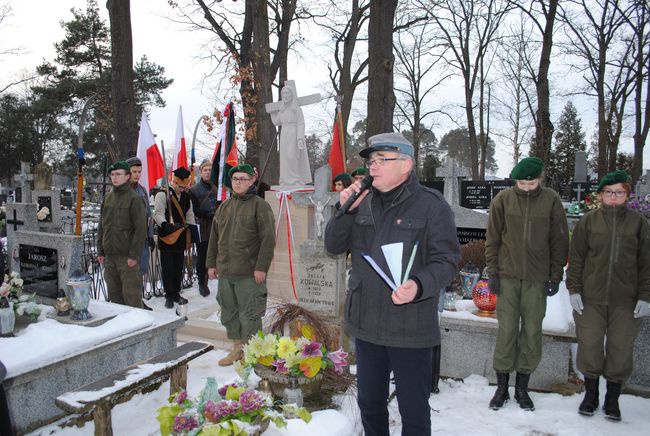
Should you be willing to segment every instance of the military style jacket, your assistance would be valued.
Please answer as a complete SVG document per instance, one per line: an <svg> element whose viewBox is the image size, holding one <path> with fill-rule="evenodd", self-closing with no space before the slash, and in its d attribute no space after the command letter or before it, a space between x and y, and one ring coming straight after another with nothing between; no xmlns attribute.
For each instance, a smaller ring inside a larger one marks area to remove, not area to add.
<svg viewBox="0 0 650 436"><path fill-rule="evenodd" d="M614 206L602 205L600 208L589 212L582 217L573 230L568 272L567 286L571 294L580 293L585 301L594 304L635 304L637 300L650 301L650 226L647 219L637 212L628 209L626 205Z"/></svg>
<svg viewBox="0 0 650 436"><path fill-rule="evenodd" d="M102 204L100 219L97 231L97 256L114 255L122 255L132 259L139 259L147 236L146 211L141 197L131 188L128 182L114 188L105 198Z"/></svg>
<svg viewBox="0 0 650 436"><path fill-rule="evenodd" d="M561 282L569 248L568 231L566 215L559 196L552 189L541 187L532 191L524 191L515 186L499 193L491 202L486 237L485 251L488 274L539 282L551 281L557 283Z"/></svg>
<svg viewBox="0 0 650 436"><path fill-rule="evenodd" d="M253 187L247 194L241 195L234 193L232 197L222 203L216 211L212 225L206 259L207 268L217 268L220 278L253 276L254 271L268 272L273 258L275 242L275 219L270 205L256 194Z"/></svg>

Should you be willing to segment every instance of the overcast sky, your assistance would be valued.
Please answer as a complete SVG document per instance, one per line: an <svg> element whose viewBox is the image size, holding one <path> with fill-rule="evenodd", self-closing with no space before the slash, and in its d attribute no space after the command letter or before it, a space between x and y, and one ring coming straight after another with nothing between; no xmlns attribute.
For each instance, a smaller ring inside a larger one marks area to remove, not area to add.
<svg viewBox="0 0 650 436"><path fill-rule="evenodd" d="M215 104L214 97L215 91L201 88L203 75L208 71L208 66L196 58L208 36L207 31L189 31L179 24L168 19L175 14L165 0L131 0L134 58L134 63L145 53L149 60L165 67L165 76L175 81L162 95L167 104L165 108L153 108L150 117L151 129L170 147L174 139L177 113L180 104L183 108L186 142L190 144L194 127L200 116L212 113ZM7 19L0 31L2 48L21 46L25 51L24 55L0 57L1 84L20 74L22 69L32 69L44 59L51 60L55 57L54 43L61 41L64 35L60 25L61 20L69 21L72 17L70 11L72 7L85 10L86 0L8 0L14 14ZM303 59L290 61L289 78L297 81L298 94L305 95L328 90L328 78L326 69L320 57L307 55ZM327 144L333 108L331 100L304 109L308 133L317 133ZM589 99L572 97L582 121L588 145L591 141L596 118L595 102ZM496 158L499 165L498 176L506 177L512 167L510 150L498 137ZM462 90L450 83L440 91L445 94L436 97L437 102L444 101L450 103L462 96ZM568 98L557 97L552 100L552 117L556 120ZM365 115L365 103L359 100L353 111L350 128L356 120ZM213 143L197 146L197 160L212 155ZM441 126L433 131L438 138L456 126L444 119L440 119ZM622 150L632 152L632 141L629 133L622 138ZM98 5L101 16L109 23L104 0L99 0ZM650 167L650 147L646 147L644 158L645 168ZM556 67L563 62L556 55L552 66Z"/></svg>

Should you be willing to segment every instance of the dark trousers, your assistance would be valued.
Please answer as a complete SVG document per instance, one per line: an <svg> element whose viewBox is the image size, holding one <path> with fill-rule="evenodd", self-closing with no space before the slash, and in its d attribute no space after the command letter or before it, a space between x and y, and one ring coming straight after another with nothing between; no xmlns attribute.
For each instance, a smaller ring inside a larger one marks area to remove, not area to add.
<svg viewBox="0 0 650 436"><path fill-rule="evenodd" d="M182 283L183 271L184 252L168 251L161 249L160 256L163 286L166 298L176 300L180 293Z"/></svg>
<svg viewBox="0 0 650 436"><path fill-rule="evenodd" d="M206 261L208 245L209 241L206 240L196 243L197 257L196 269L198 280L199 285L207 284L206 280L207 278L207 274Z"/></svg>
<svg viewBox="0 0 650 436"><path fill-rule="evenodd" d="M432 348L406 348L382 346L356 339L358 404L360 409L365 436L389 436L389 416L387 406L391 370L395 379L398 405L402 421L402 436L427 436L431 434L430 408L428 403L432 382Z"/></svg>

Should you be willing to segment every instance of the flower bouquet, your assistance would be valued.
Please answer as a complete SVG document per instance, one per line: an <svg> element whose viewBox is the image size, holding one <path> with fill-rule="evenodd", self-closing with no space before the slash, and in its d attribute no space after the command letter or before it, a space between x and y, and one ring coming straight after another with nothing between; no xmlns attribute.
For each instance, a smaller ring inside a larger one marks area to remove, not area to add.
<svg viewBox="0 0 650 436"><path fill-rule="evenodd" d="M637 196L636 194L632 194L629 199L627 205L628 209L636 210L647 218L650 218L650 194L643 197Z"/></svg>
<svg viewBox="0 0 650 436"><path fill-rule="evenodd" d="M336 373L341 374L347 365L347 353L340 349L336 351L328 351L324 345L314 340L311 330L308 326L304 326L301 332L303 336L296 338L285 336L280 336L276 333L265 334L261 331L250 339L244 347L244 358L238 366L244 380L252 369L263 379L269 381L271 389L276 397L281 396L282 389L287 386L292 378L296 379L306 397L318 391L322 377L322 372L328 368L332 368Z"/></svg>
<svg viewBox="0 0 650 436"><path fill-rule="evenodd" d="M273 421L278 428L286 427L286 422L281 413L272 409L272 400L268 395L243 385L233 384L223 386L218 389L214 378L208 378L206 385L196 398L189 397L186 391L181 391L169 398L169 404L159 408L157 419L160 423L160 429L162 436L175 435L232 436L260 435L268 426L269 421ZM307 409L290 406L281 406L285 410L308 422L312 419Z"/></svg>
<svg viewBox="0 0 650 436"><path fill-rule="evenodd" d="M29 294L23 293L23 279L20 278L19 274L15 272L11 272L10 275L5 275L4 280L0 288L0 297L6 297L12 306L16 316L25 316L29 317L31 321L36 321L40 315L41 311L40 307L34 300L34 294Z"/></svg>

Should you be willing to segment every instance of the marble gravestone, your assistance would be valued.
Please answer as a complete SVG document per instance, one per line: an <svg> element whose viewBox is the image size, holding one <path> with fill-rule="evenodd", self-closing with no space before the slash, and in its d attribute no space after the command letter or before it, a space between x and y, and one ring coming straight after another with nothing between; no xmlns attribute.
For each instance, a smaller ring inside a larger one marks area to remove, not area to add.
<svg viewBox="0 0 650 436"><path fill-rule="evenodd" d="M305 138L305 123L301 106L320 102L321 98L320 94L314 94L298 98L295 81L287 80L281 92L281 101L266 104L265 108L275 125L281 127L279 143L280 155L280 171L279 182L280 186L303 186L312 182L311 172Z"/></svg>
<svg viewBox="0 0 650 436"><path fill-rule="evenodd" d="M587 174L588 176L587 167L587 155L585 151L578 150L580 151L576 151L575 158L574 172L573 183L583 183L587 182Z"/></svg>
<svg viewBox="0 0 650 436"><path fill-rule="evenodd" d="M460 166L455 159L448 157L443 168L435 172L439 176L443 176L444 180L444 196L448 203L453 206L458 206L460 203L460 180L467 177L469 174L466 169Z"/></svg>

